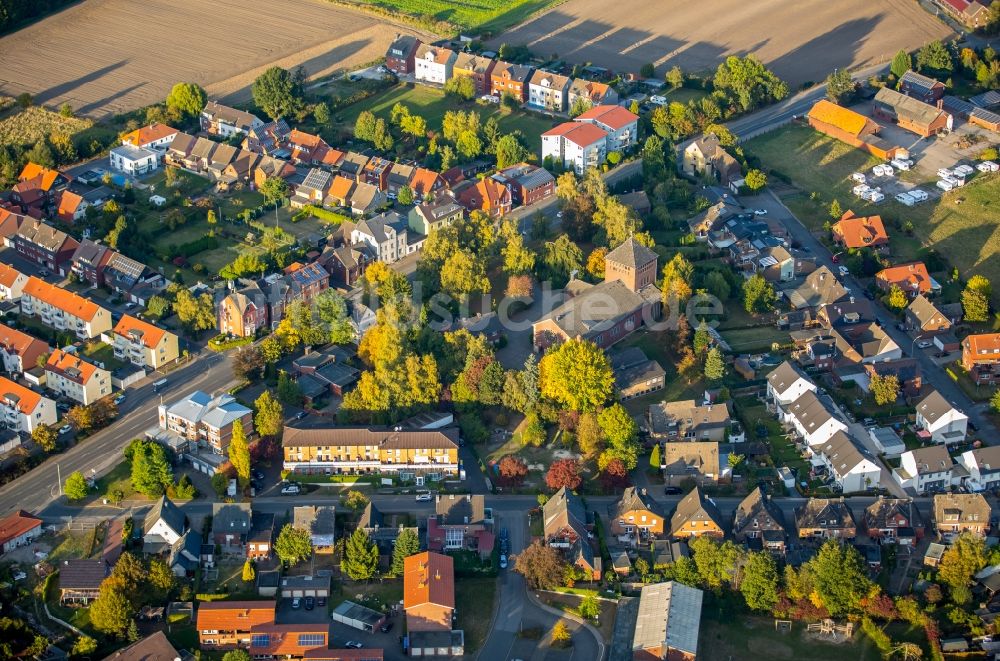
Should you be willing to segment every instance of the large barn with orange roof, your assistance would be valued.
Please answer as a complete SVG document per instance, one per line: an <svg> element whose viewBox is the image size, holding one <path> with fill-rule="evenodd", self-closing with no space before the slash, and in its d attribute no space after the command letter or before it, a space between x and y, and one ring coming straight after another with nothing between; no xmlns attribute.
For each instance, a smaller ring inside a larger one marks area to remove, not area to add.
<svg viewBox="0 0 1000 661"><path fill-rule="evenodd" d="M816 130L885 160L890 160L900 155L905 155L906 150L883 139L878 134L881 127L868 117L823 99L813 105L806 117L808 124Z"/></svg>

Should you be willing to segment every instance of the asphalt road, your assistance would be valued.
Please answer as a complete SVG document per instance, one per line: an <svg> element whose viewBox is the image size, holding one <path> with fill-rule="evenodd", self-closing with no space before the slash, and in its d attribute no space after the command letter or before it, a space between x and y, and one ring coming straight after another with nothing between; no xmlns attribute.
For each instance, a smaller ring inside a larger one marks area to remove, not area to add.
<svg viewBox="0 0 1000 661"><path fill-rule="evenodd" d="M87 476L100 476L121 461L123 448L132 440L139 437L157 421L157 408L162 397L166 402L198 389L211 393L219 392L235 384L230 362L227 356L211 353L202 353L194 358L191 363L166 375L169 384L158 394L153 393L152 381L161 377L148 378L140 387L126 389L126 398L121 407L119 420L107 428L87 438L66 452L53 456L32 470L0 488L0 516L17 509L25 509L45 518L49 515L50 504L58 495L60 474L63 480L73 471L80 470ZM64 499L50 506L60 513L67 509ZM70 508L79 512L81 508Z"/></svg>
<svg viewBox="0 0 1000 661"><path fill-rule="evenodd" d="M896 328L897 320L877 301L873 306L878 321L886 332L900 347L905 352L919 360L923 381L929 384L955 406L966 413L979 430L977 437L987 444L1000 443L1000 436L990 420L983 413L984 404L978 404L972 401L931 357L927 350L916 349L913 338ZM784 206L776 195L770 191L752 204L769 210L769 216L783 221L792 239L800 245L808 247L818 264L825 265L837 274L837 265L833 263L831 252ZM841 277L844 286L861 297L866 289L852 276Z"/></svg>

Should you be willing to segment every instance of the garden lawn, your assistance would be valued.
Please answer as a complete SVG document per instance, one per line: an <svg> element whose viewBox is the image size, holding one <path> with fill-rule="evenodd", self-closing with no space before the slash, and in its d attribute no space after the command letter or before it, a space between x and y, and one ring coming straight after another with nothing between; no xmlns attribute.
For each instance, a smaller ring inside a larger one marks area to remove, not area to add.
<svg viewBox="0 0 1000 661"><path fill-rule="evenodd" d="M478 0L474 2L461 2L457 0L377 0L346 0L360 6L375 6L383 9L408 15L429 24L439 21L444 21L466 30L496 34L527 19L533 14L553 5L553 0Z"/></svg>
<svg viewBox="0 0 1000 661"><path fill-rule="evenodd" d="M475 653L480 649L488 634L492 623L497 585L496 578L465 578L455 581L455 602L458 606L457 613L457 628L464 631L465 641L465 649L467 653Z"/></svg>
<svg viewBox="0 0 1000 661"><path fill-rule="evenodd" d="M116 490L121 490L124 495L123 500L142 499L148 499L145 495L138 493L133 487L131 481L131 466L129 462L124 460L112 470L97 480L96 484L98 497L107 497Z"/></svg>
<svg viewBox="0 0 1000 661"><path fill-rule="evenodd" d="M853 640L849 643L835 644L819 641L807 635L805 624L794 621L791 633L776 632L773 618L742 616L733 617L730 613L714 613L712 609L704 609L701 620L698 650L699 656L708 659L728 659L743 661L754 659L782 660L807 659L814 661L840 661L847 659L854 661L876 661L882 658L874 644L861 633L856 633Z"/></svg>
<svg viewBox="0 0 1000 661"><path fill-rule="evenodd" d="M793 442L786 438L782 426L768 410L754 397L737 400L736 405L737 414L748 437L748 441L757 441L762 440L767 442L771 457L776 467L787 466L797 470L797 474L800 478L809 473L809 465L800 455ZM758 424L767 427L768 435L766 439L760 439L757 435Z"/></svg>
<svg viewBox="0 0 1000 661"><path fill-rule="evenodd" d="M769 351L773 343L786 344L789 340L789 335L787 331L783 331L772 325L762 326L738 329L724 330L720 331L720 335L731 347L735 352L742 353L758 351Z"/></svg>
<svg viewBox="0 0 1000 661"><path fill-rule="evenodd" d="M876 214L883 216L890 234L893 262L917 259L922 246L932 248L942 255L967 278L975 274L983 275L993 282L1000 282L1000 175L977 173L967 185L945 194L939 199L912 207L906 207L890 199L877 206L864 202L851 194L852 182L849 178L853 172L868 170L880 161L848 145L803 126L790 126L749 141L744 145L747 154L759 159L763 168L777 180L776 172L788 178L798 190L782 195L782 201L811 230L818 231L829 218L829 203L836 198L843 209L852 209L857 215ZM907 221L913 222L914 236L910 237L894 228ZM1000 288L994 288L993 303L1000 304ZM811 199L811 193L818 193L817 199Z"/></svg>
<svg viewBox="0 0 1000 661"><path fill-rule="evenodd" d="M102 363L107 370L114 371L127 366L126 362L119 359L114 356L113 347L107 343L95 341L91 341L84 345L83 352L86 357L94 361Z"/></svg>
<svg viewBox="0 0 1000 661"><path fill-rule="evenodd" d="M404 85L400 85L352 105L337 113L345 130L352 130L358 116L366 109L389 121L392 107L398 102L407 106L412 113L422 116L427 122L429 130L440 131L445 113L450 110L474 110L479 112L482 125L492 116L496 117L503 132L518 130L524 135L528 148L537 153L541 147L540 134L553 127L552 120L518 110L506 116L501 113L498 103L482 105L472 102L460 103L453 99L447 98L443 91L425 86L415 86L411 88Z"/></svg>

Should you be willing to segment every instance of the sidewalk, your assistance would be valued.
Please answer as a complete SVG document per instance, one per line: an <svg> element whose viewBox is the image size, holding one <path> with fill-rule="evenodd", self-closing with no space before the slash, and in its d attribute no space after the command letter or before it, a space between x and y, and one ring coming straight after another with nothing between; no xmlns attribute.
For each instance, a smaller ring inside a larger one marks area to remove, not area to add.
<svg viewBox="0 0 1000 661"><path fill-rule="evenodd" d="M577 615L551 607L541 601L536 596L530 588L527 592L527 598L532 604L558 618L564 618L575 622L579 625L578 629L585 629L594 637L598 648L598 658L594 661L602 661L605 657L605 646L602 635L595 627ZM544 661L547 657L547 651L551 646L551 630L541 640L532 657L532 661Z"/></svg>

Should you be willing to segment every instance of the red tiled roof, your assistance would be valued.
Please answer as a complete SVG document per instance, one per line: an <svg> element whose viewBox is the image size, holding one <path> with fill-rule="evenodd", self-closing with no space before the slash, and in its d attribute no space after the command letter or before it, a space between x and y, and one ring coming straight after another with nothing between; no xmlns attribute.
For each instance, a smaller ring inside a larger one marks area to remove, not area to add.
<svg viewBox="0 0 1000 661"><path fill-rule="evenodd" d="M22 510L21 509L0 520L0 546L42 525L42 520L33 516Z"/></svg>
<svg viewBox="0 0 1000 661"><path fill-rule="evenodd" d="M17 398L17 408L22 414L31 415L35 410L42 398L41 395L4 377L0 377L0 400L11 398Z"/></svg>
<svg viewBox="0 0 1000 661"><path fill-rule="evenodd" d="M596 121L610 127L614 130L618 130L638 121L638 116L621 106L617 105L600 105L594 107L578 116L575 121Z"/></svg>
<svg viewBox="0 0 1000 661"><path fill-rule="evenodd" d="M142 127L124 135L122 139L123 144L126 143L136 146L143 146L168 137L176 135L179 131L167 125L159 123L154 123L148 126Z"/></svg>
<svg viewBox="0 0 1000 661"><path fill-rule="evenodd" d="M889 239L882 220L880 216L860 217L855 216L852 211L847 211L838 222L832 226L832 231L841 238L847 248L863 248L881 245L887 243Z"/></svg>
<svg viewBox="0 0 1000 661"><path fill-rule="evenodd" d="M13 287L17 279L23 275L22 273L12 266L5 264L0 264L0 285L8 288Z"/></svg>
<svg viewBox="0 0 1000 661"><path fill-rule="evenodd" d="M976 334L967 336L962 344L968 344L968 349L974 359L977 354L993 354L1000 351L1000 333L991 333L989 334Z"/></svg>
<svg viewBox="0 0 1000 661"><path fill-rule="evenodd" d="M35 366L33 362L39 356L48 350L48 346L44 341L0 323L0 347L8 353L14 353L32 362L29 369Z"/></svg>
<svg viewBox="0 0 1000 661"><path fill-rule="evenodd" d="M92 321L101 307L89 300L32 276L25 285L23 293L57 308L70 315L81 319L87 322Z"/></svg>
<svg viewBox="0 0 1000 661"><path fill-rule="evenodd" d="M895 284L905 291L918 291L922 293L929 293L932 289L929 272L922 261L888 268L876 273L876 280L888 286Z"/></svg>
<svg viewBox="0 0 1000 661"><path fill-rule="evenodd" d="M57 214L60 219L66 222L72 223L76 212L83 202L83 198L79 195L67 190L60 193Z"/></svg>
<svg viewBox="0 0 1000 661"><path fill-rule="evenodd" d="M582 122L567 122L556 127L542 134L543 137L561 136L565 139L581 147L585 147L593 144L607 137L607 132L594 124Z"/></svg>
<svg viewBox="0 0 1000 661"><path fill-rule="evenodd" d="M199 631L210 630L231 631L235 630L248 631L253 627L271 623L274 621L276 601L228 601L204 602L199 604L197 614L197 627Z"/></svg>
<svg viewBox="0 0 1000 661"><path fill-rule="evenodd" d="M295 623L280 624L270 623L253 626L251 630L251 642L256 635L268 634L268 645L250 645L251 656L263 655L279 658L286 657L301 658L309 650L318 649L322 650L326 649L329 642L329 625L325 622L317 624ZM318 645L299 645L299 638L300 634L314 634L323 636L323 642Z"/></svg>
<svg viewBox="0 0 1000 661"><path fill-rule="evenodd" d="M142 344L148 348L155 348L163 338L167 331L149 323L129 315L123 315L121 319L114 329L114 333L130 339L133 332L138 332L141 338Z"/></svg>
<svg viewBox="0 0 1000 661"><path fill-rule="evenodd" d="M429 552L425 552L406 558L404 562L404 609L429 603L451 608L455 608L454 573L454 560L450 556Z"/></svg>
<svg viewBox="0 0 1000 661"><path fill-rule="evenodd" d="M411 190L418 196L422 196L430 192L433 188L435 183L439 181L441 176L439 173L423 168L417 168L410 183Z"/></svg>
<svg viewBox="0 0 1000 661"><path fill-rule="evenodd" d="M98 370L97 366L86 361L75 354L56 349L51 353L44 370L57 373L69 380L86 385ZM71 371L75 369L78 373Z"/></svg>
<svg viewBox="0 0 1000 661"><path fill-rule="evenodd" d="M34 163L29 162L24 168L18 178L19 182L26 182L30 180L36 185L38 189L45 191L49 190L61 173L56 170L44 167Z"/></svg>

